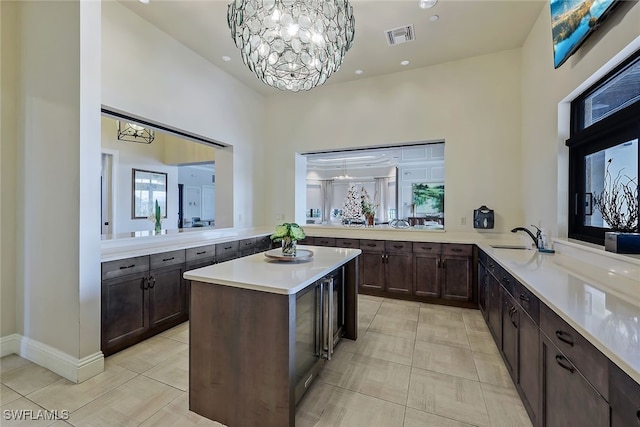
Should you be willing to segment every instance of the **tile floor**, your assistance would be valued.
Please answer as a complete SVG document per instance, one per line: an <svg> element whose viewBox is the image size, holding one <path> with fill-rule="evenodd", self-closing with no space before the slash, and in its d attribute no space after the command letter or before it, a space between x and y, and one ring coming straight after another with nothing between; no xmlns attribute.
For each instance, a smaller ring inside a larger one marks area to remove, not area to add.
<svg viewBox="0 0 640 427"><path fill-rule="evenodd" d="M336 352L299 405L296 418L296 426L390 427L445 426L532 426L479 311L386 299L360 295L359 303L359 338L356 342L345 340L338 344ZM222 426L188 411L188 322L106 359L103 373L81 384L74 384L43 368L15 355L4 357L0 361L2 426L139 426ZM66 421L14 421L5 419L5 410L67 410L70 415Z"/></svg>

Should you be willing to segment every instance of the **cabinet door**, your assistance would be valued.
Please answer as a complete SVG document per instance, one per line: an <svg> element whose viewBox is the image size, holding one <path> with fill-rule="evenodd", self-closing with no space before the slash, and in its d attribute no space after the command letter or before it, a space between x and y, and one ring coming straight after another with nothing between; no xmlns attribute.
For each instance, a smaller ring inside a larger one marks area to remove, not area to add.
<svg viewBox="0 0 640 427"><path fill-rule="evenodd" d="M363 290L369 289L374 290L384 290L385 284L385 265L383 262L383 253L373 252L371 253L363 252L360 257L360 273L361 281L360 285Z"/></svg>
<svg viewBox="0 0 640 427"><path fill-rule="evenodd" d="M149 300L150 326L153 328L167 328L175 325L183 321L187 320L186 301L186 292L184 281L182 277L184 270L182 266L175 268L150 271L149 292Z"/></svg>
<svg viewBox="0 0 640 427"><path fill-rule="evenodd" d="M610 426L609 405L586 380L575 367L544 334L540 334L541 338L542 356L542 427L564 427L568 426L593 427ZM606 370L606 365L601 368Z"/></svg>
<svg viewBox="0 0 640 427"><path fill-rule="evenodd" d="M435 254L416 254L414 257L414 276L415 280L414 291L415 295L436 298L440 298L440 280L439 255Z"/></svg>
<svg viewBox="0 0 640 427"><path fill-rule="evenodd" d="M623 427L640 426L640 385L611 361L609 361L609 392L611 411L611 427Z"/></svg>
<svg viewBox="0 0 640 427"><path fill-rule="evenodd" d="M442 298L446 299L464 301L471 301L473 297L471 283L471 258L463 256L457 256L443 255L441 266L442 270L441 274L442 294Z"/></svg>
<svg viewBox="0 0 640 427"><path fill-rule="evenodd" d="M487 312L486 302L487 298L488 282L488 274L485 265L482 263L478 263L478 275L477 279L478 283L478 299L479 307L486 321L487 317Z"/></svg>
<svg viewBox="0 0 640 427"><path fill-rule="evenodd" d="M522 392L524 405L534 426L538 424L538 418L540 395L539 370L539 328L532 318L526 313L521 310L519 318L519 335L518 358L518 384Z"/></svg>
<svg viewBox="0 0 640 427"><path fill-rule="evenodd" d="M148 309L148 299L145 289L147 285L147 272L125 276L120 278L103 281L101 293L101 333L101 343L103 354L108 355L120 350L138 341L140 336L147 332L149 328Z"/></svg>
<svg viewBox="0 0 640 427"><path fill-rule="evenodd" d="M400 254L388 253L385 260L387 277L386 288L388 292L408 294L409 295L413 293L413 256L410 254Z"/></svg>
<svg viewBox="0 0 640 427"><path fill-rule="evenodd" d="M498 348L502 348L502 297L501 287L493 275L489 275L488 287L489 287L487 303L488 325L493 335Z"/></svg>
<svg viewBox="0 0 640 427"><path fill-rule="evenodd" d="M519 311L514 299L503 289L502 298L503 296L502 321L502 349L507 368L514 382L517 383L517 361L518 339L518 333Z"/></svg>

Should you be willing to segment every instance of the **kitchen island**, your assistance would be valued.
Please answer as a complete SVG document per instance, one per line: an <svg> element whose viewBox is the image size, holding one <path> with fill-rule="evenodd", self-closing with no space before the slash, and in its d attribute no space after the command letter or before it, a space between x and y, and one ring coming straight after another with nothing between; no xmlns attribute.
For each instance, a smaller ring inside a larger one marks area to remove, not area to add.
<svg viewBox="0 0 640 427"><path fill-rule="evenodd" d="M295 426L295 403L311 383L324 359L330 356L333 320L331 314L339 312L342 318L341 333L343 338L355 340L357 336L357 294L359 249L299 246L298 250L313 251L313 256L307 261L296 262L272 260L261 253L190 271L184 274L185 279L191 280L191 290L189 392L189 408L198 414L230 426L254 425L267 426ZM315 289L321 288L329 275L332 288L334 277L341 291L335 301L333 291L325 297ZM312 369L308 370L305 361L314 358ZM317 301L311 310L305 300ZM327 304L330 299L335 305Z"/></svg>

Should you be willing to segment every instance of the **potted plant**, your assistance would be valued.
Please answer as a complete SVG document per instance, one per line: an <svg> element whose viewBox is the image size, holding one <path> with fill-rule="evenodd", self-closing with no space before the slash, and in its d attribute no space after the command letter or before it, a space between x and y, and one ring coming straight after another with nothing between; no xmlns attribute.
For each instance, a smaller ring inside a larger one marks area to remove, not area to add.
<svg viewBox="0 0 640 427"><path fill-rule="evenodd" d="M296 244L298 240L303 240L306 236L304 230L296 223L284 223L275 227L275 232L270 237L273 242L282 242L282 254L285 256L296 256Z"/></svg>
<svg viewBox="0 0 640 427"><path fill-rule="evenodd" d="M148 219L152 222L154 223L154 228L155 234L159 234L161 233L162 221L161 209L157 200L155 200L155 203L154 212L149 215Z"/></svg>
<svg viewBox="0 0 640 427"><path fill-rule="evenodd" d="M378 205L373 202L370 197L368 193L364 187L362 187L361 194L361 206L362 212L365 217L367 226L374 227L374 220L376 212Z"/></svg>
<svg viewBox="0 0 640 427"><path fill-rule="evenodd" d="M602 218L613 231L605 233L605 250L622 253L640 253L640 235L638 231L639 223L638 219L639 205L637 177L629 177L620 170L614 180L609 170L613 159L608 159L605 171L603 191L598 194L594 195L593 205L600 211Z"/></svg>

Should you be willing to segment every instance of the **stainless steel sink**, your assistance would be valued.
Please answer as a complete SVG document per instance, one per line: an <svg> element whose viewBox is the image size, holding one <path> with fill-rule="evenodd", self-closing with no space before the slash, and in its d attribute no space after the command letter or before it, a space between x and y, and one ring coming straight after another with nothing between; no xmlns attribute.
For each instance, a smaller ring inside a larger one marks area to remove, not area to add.
<svg viewBox="0 0 640 427"><path fill-rule="evenodd" d="M531 248L523 245L514 245L498 244L490 245L490 247L497 249L507 249L526 250L531 250Z"/></svg>

